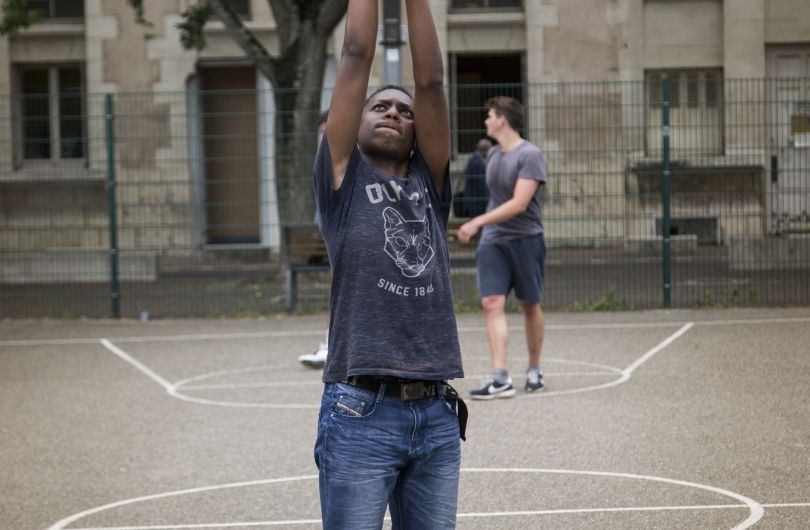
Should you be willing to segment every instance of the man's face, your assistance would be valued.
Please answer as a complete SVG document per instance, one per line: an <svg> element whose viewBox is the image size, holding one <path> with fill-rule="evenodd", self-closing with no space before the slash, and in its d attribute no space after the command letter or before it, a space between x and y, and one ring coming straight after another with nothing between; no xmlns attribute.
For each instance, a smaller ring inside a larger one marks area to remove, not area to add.
<svg viewBox="0 0 810 530"><path fill-rule="evenodd" d="M491 107L488 111L486 120L484 121L485 129L486 127L487 136L494 137L494 135L502 126L505 119L504 117L498 116L494 109Z"/></svg>
<svg viewBox="0 0 810 530"><path fill-rule="evenodd" d="M388 156L401 160L409 157L413 147L415 135L414 126L413 101L407 94L395 89L387 89L374 95L364 108L363 115L358 133L358 140L361 150L366 153Z"/></svg>

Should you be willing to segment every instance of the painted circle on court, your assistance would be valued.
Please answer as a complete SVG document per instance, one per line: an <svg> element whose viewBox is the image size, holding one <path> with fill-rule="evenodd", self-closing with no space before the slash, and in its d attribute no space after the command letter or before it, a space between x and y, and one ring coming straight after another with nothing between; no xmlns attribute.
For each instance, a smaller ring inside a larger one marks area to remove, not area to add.
<svg viewBox="0 0 810 530"><path fill-rule="evenodd" d="M293 380L288 379L263 381L247 383L209 383L210 381L247 373L255 373L277 369L278 365L265 365L236 369L224 370L196 375L174 383L169 391L170 395L179 399L200 404L216 406L255 408L301 409L319 409L319 403L277 403L241 401L199 397L190 392L213 392L230 390L256 388L277 388L281 389L304 386L322 386L321 379ZM520 394L520 398L533 398L591 391L609 387L624 382L629 378L621 369L603 364L573 360L547 358L543 363L580 366L594 370L590 375L611 376L615 378L606 383L559 390L547 390L533 394ZM475 376L466 378L472 380ZM283 394L289 397L289 392Z"/></svg>
<svg viewBox="0 0 810 530"><path fill-rule="evenodd" d="M759 503L741 494L717 487L686 481L654 476L613 472L534 468L461 468L462 474L547 474L638 480L672 486L692 488L727 497L735 501L733 505L717 506L707 505L705 509L748 509L748 516L730 530L743 530L749 528L758 522L764 514L764 507ZM230 483L179 490L126 499L89 509L69 516L53 524L47 530L70 530L72 524L94 515L141 503L204 493L260 486L265 486L312 480L317 480L317 475L300 476ZM581 508L510 512L500 511L496 513L458 513L458 519L491 517L545 515L573 515L591 513L650 511L670 512L674 510L693 510L694 506L669 506L657 507L629 506L622 508ZM320 523L320 518L301 519L278 521L260 521L240 522L234 521L178 526L185 527L246 526L290 526ZM131 530L145 530L149 528L155 528L153 520L141 526L128 523L127 528ZM104 530L104 526L93 525L94 530ZM159 528L177 526L167 523Z"/></svg>

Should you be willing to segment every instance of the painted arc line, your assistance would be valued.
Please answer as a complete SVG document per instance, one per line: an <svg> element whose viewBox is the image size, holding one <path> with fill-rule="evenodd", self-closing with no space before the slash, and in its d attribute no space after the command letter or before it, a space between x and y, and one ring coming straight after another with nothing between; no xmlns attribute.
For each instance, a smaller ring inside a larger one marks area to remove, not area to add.
<svg viewBox="0 0 810 530"><path fill-rule="evenodd" d="M686 481L661 477L613 472L550 469L514 468L468 468L461 471L470 472L490 473L499 472L508 472L539 473L597 476L646 480L700 489L736 499L748 507L750 512L748 517L730 530L743 530L749 528L761 519L764 514L764 509L762 505L752 499L737 493L717 487Z"/></svg>
<svg viewBox="0 0 810 530"><path fill-rule="evenodd" d="M268 479L231 483L220 485L192 488L137 497L114 502L86 510L69 516L53 524L46 530L64 530L67 525L94 514L120 507L148 501L212 491L271 484L306 480L317 479L319 475L304 475L306 476L288 477L277 479Z"/></svg>
<svg viewBox="0 0 810 530"><path fill-rule="evenodd" d="M313 386L318 385L323 385L322 380L313 380L309 381L291 381L269 382L243 383L227 383L211 384L189 385L183 385L183 390L186 391L194 390L198 391L223 390L230 390L254 388L266 388L285 387L307 385ZM591 376L595 377L608 375L605 371L593 372L577 372L557 373L544 371L544 376L557 378L566 377L586 377ZM465 379L482 379L488 376L484 374L477 374L465 377ZM515 375L516 379L525 379L525 375Z"/></svg>
<svg viewBox="0 0 810 530"><path fill-rule="evenodd" d="M694 326L694 322L688 322L677 331L655 346L621 371L620 377L612 381L606 383L568 390L535 392L531 394L524 394L517 397L517 399L529 399L573 394L604 389L619 385L626 382L631 378L634 371L658 353L676 340Z"/></svg>
<svg viewBox="0 0 810 530"><path fill-rule="evenodd" d="M220 401L194 397L176 391L170 394L178 399L192 403L204 405L225 407L242 408L271 409L301 409L320 410L320 404L283 404L261 403L250 402L228 401Z"/></svg>
<svg viewBox="0 0 810 530"><path fill-rule="evenodd" d="M318 409L320 405L302 404L279 404L223 401L200 398L187 395L178 391L178 385L170 383L107 339L101 339L101 344L110 351L164 387L169 395L185 401L198 404L229 407L275 409ZM609 388L623 383L629 380L635 370L694 326L694 322L689 322L667 338L647 352L622 371L619 378L610 382L581 388L522 395L517 399L524 399L565 395ZM205 378L205 374L195 376L194 380L201 380Z"/></svg>
<svg viewBox="0 0 810 530"><path fill-rule="evenodd" d="M501 512L479 513L470 512L457 514L457 518L490 517L505 517L589 513L608 513L666 511L700 511L738 509L749 508L743 504L728 504L724 505L663 506L637 507L623 507L592 509L560 510L549 510L514 512ZM67 530L186 530L214 528L249 528L267 526L282 526L312 524L321 524L321 519L302 519L298 520L242 522L228 523L211 523L176 525L125 526L113 527L91 527L73 528ZM802 507L810 507L810 503L778 503L774 504L762 504L763 508ZM390 521L390 517L385 517L385 521Z"/></svg>
<svg viewBox="0 0 810 530"><path fill-rule="evenodd" d="M228 401L194 397L182 392L181 387L185 390L196 390L197 386L190 386L184 387L185 383L191 381L201 381L211 377L233 373L243 373L252 369L244 369L227 370L202 374L188 378L173 384L173 389L169 392L172 396L185 401L205 405L240 408L291 409L319 409L320 405L306 404L277 404ZM622 369L601 364L582 361L554 359L555 362L601 368L607 372L611 372L621 375ZM568 391L561 391L557 392L546 392L542 395L547 396L570 392ZM523 397L538 397L538 395L524 395ZM311 384L323 384L316 381ZM586 388L593 389L591 386Z"/></svg>
<svg viewBox="0 0 810 530"><path fill-rule="evenodd" d="M277 404L261 403L239 402L221 402L188 396L177 391L176 386L169 382L142 363L125 352L107 339L101 339L101 344L107 349L119 357L162 386L169 395L178 399L189 402L206 405L224 406L245 408L282 409L319 409L321 405L303 404Z"/></svg>
<svg viewBox="0 0 810 530"><path fill-rule="evenodd" d="M478 512L458 513L456 518L518 517L554 515L571 515L597 513L623 513L665 511L697 511L743 509L749 508L743 504L735 504L733 505L662 506L601 508L589 509L568 509L502 512ZM231 523L201 523L131 526L77 527L65 530L194 530L228 528L247 528L277 526L289 526L321 524L321 519L299 519L295 520L235 522ZM383 521L391 521L390 517L386 516Z"/></svg>
<svg viewBox="0 0 810 530"><path fill-rule="evenodd" d="M613 472L534 468L462 468L461 473L518 473L576 475L643 480L699 489L734 499L742 503L734 505L709 505L698 509L739 508L749 508L749 516L730 530L745 530L760 520L764 514L764 506L752 499L737 493L717 487L669 478ZM65 530L68 525L89 516L115 508L148 501L211 491L316 479L318 475L305 475L303 476L240 482L172 491L122 500L86 510L67 517L54 524L46 530ZM458 517L482 517L512 515L568 514L625 511L642 511L646 509L655 509L656 507L629 507L627 508L594 508L551 510L532 512L510 512L458 514ZM201 528L245 526L256 524L274 525L281 522L265 522L261 523L228 523L213 525L188 525L109 527L96 527L96 530L113 530L117 529L140 530L183 528ZM314 524L321 520L284 521L284 524ZM697 509L693 506L657 507L661 510ZM70 530L93 530L89 527L84 528L76 527Z"/></svg>
<svg viewBox="0 0 810 530"><path fill-rule="evenodd" d="M258 366L224 370L200 374L173 383L175 389L183 388L187 390L201 390L233 388L244 388L270 386L284 386L302 384L323 384L320 380L303 381L271 382L235 384L227 384L189 385L189 383L202 381L216 377L255 372L279 367L279 365L260 365ZM547 358L546 362L574 365L602 369L600 372L549 373L545 375L555 375L559 377L565 377L575 375L606 375L606 371L621 374L622 370L618 368L598 363L563 359ZM470 375L464 379L472 379L485 377L482 375Z"/></svg>
<svg viewBox="0 0 810 530"><path fill-rule="evenodd" d="M287 368L289 365L258 365L256 366L246 367L235 369L219 370L221 371L210 372L191 377L175 382L173 386L178 387L185 386L189 383L207 379L214 377L239 374L242 373L248 373L263 370L267 370L279 368Z"/></svg>

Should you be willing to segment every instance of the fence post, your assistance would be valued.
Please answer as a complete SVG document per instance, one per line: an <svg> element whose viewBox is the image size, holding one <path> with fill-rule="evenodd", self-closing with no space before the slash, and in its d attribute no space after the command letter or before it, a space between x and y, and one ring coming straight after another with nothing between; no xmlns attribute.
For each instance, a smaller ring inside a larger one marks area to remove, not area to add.
<svg viewBox="0 0 810 530"><path fill-rule="evenodd" d="M110 270L111 307L113 318L121 318L120 307L119 274L118 267L119 261L117 235L117 217L115 157L114 115L113 94L106 94L105 101L106 143L107 164L106 187L108 210L109 246Z"/></svg>
<svg viewBox="0 0 810 530"><path fill-rule="evenodd" d="M662 87L662 212L663 286L663 305L666 309L671 307L671 258L670 235L670 141L670 79L663 79Z"/></svg>

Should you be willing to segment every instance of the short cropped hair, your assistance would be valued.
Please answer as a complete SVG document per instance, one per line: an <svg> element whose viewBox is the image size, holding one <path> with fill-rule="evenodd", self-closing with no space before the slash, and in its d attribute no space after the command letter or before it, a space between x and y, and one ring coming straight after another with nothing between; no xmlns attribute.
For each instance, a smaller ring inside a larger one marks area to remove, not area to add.
<svg viewBox="0 0 810 530"><path fill-rule="evenodd" d="M517 131L523 129L524 115L524 107L517 99L506 96L495 96L486 101L486 109L493 109L498 116L505 117L510 126Z"/></svg>
<svg viewBox="0 0 810 530"><path fill-rule="evenodd" d="M391 89L399 91L405 94L413 101L413 95L405 88L398 85L390 84L382 87L376 90L369 95L365 103L368 104L374 96L383 91Z"/></svg>

